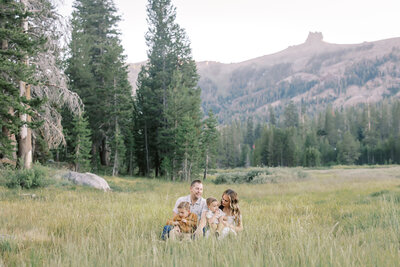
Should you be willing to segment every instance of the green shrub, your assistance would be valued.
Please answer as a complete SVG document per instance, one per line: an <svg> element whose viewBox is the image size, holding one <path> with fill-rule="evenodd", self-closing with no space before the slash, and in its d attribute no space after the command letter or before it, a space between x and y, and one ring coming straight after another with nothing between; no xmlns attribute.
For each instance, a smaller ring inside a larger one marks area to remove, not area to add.
<svg viewBox="0 0 400 267"><path fill-rule="evenodd" d="M31 169L24 169L12 171L7 172L7 181L6 186L9 188L21 188L25 189L36 188L45 186L46 182L46 171L40 166L35 166Z"/></svg>
<svg viewBox="0 0 400 267"><path fill-rule="evenodd" d="M380 190L382 191L375 192L370 194L371 197L376 197L384 195L389 193L389 191L387 190Z"/></svg>
<svg viewBox="0 0 400 267"><path fill-rule="evenodd" d="M297 176L299 179L303 179L308 178L308 174L302 171L297 171Z"/></svg>
<svg viewBox="0 0 400 267"><path fill-rule="evenodd" d="M241 173L224 173L219 175L218 175L216 179L213 182L216 184L224 184L235 183L236 180L240 179L240 177Z"/></svg>
<svg viewBox="0 0 400 267"><path fill-rule="evenodd" d="M274 182L272 178L268 176L271 174L269 171L263 170L264 171L258 170L252 170L248 172L239 172L223 173L217 176L215 180L213 182L216 184L231 184L238 183L236 184L249 183L261 183Z"/></svg>

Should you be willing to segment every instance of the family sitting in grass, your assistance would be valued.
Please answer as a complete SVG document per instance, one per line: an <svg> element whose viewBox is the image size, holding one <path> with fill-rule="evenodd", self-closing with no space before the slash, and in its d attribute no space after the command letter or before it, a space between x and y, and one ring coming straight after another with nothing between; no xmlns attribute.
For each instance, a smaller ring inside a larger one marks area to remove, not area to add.
<svg viewBox="0 0 400 267"><path fill-rule="evenodd" d="M175 240L189 240L203 236L207 237L214 236L221 239L230 234L234 235L243 230L242 218L238 204L239 200L236 192L230 189L224 190L220 203L215 197L210 197L206 200L202 197L203 189L203 183L199 180L195 180L191 183L190 190L190 194L179 198L178 199L173 210L173 218L167 221L167 225L164 227L161 238L164 240L168 239Z"/></svg>

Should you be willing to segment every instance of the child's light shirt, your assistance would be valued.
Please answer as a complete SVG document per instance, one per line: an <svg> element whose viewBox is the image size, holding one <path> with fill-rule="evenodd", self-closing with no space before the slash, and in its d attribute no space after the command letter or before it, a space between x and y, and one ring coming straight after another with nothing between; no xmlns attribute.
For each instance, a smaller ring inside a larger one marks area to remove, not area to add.
<svg viewBox="0 0 400 267"><path fill-rule="evenodd" d="M222 210L220 209L219 209L215 212L218 212L216 216L215 217L214 221L211 223L218 224L219 222L219 218L223 216L224 214ZM213 212L210 210L208 210L206 214L206 218L209 219L210 219L214 216L214 212Z"/></svg>

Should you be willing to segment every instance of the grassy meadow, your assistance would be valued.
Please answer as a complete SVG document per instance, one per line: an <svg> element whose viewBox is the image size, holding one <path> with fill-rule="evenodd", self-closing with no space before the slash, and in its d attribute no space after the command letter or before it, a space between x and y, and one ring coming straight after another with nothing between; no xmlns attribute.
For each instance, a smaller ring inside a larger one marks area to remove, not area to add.
<svg viewBox="0 0 400 267"><path fill-rule="evenodd" d="M171 214L176 198L189 193L189 184L152 179L126 177L122 178L105 177L114 191L107 193L85 187L76 186L67 182L52 183L48 187L34 190L16 190L0 186L0 266L301 266L400 266L400 166L376 167L340 167L325 169L275 168L270 170L275 177L274 182L265 184L230 184L216 185L210 181L205 181L203 197L215 196L219 199L224 189L231 188L238 192L245 230L235 238L229 237L221 241L212 238L180 243L160 240L162 227Z"/></svg>

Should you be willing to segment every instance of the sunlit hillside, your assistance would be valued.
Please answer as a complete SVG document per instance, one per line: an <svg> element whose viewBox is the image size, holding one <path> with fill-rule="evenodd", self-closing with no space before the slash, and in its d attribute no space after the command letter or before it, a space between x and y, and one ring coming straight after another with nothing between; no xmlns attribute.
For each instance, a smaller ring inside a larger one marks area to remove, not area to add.
<svg viewBox="0 0 400 267"><path fill-rule="evenodd" d="M200 77L199 85L202 90L202 106L204 110L212 109L218 116L221 122L228 122L236 118L244 119L251 115L263 120L268 117L268 105L275 107L278 112L291 100L298 104L305 103L310 114L325 108L329 102L335 108L347 107L361 103L371 103L387 98L400 98L400 70L396 67L399 63L400 55L400 38L396 38L357 44L335 44L324 42L322 33L310 33L306 41L302 44L291 46L280 52L237 63L227 64L210 61L198 62L197 66ZM144 63L131 64L131 76L135 77L138 66Z"/></svg>

